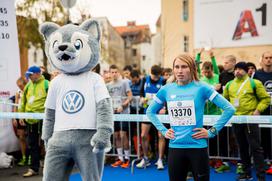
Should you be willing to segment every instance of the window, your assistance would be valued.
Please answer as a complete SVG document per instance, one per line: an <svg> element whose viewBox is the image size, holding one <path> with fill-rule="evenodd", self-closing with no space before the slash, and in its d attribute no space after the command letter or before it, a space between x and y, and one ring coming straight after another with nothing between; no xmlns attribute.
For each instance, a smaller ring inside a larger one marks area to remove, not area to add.
<svg viewBox="0 0 272 181"><path fill-rule="evenodd" d="M37 63L37 51L35 50L33 55L34 61L34 63Z"/></svg>
<svg viewBox="0 0 272 181"><path fill-rule="evenodd" d="M144 54L142 57L143 62L144 61L146 60L146 56Z"/></svg>
<svg viewBox="0 0 272 181"><path fill-rule="evenodd" d="M188 21L189 11L189 1L187 0L183 0L183 21Z"/></svg>
<svg viewBox="0 0 272 181"><path fill-rule="evenodd" d="M126 37L124 43L125 41L125 48L130 48L131 46L131 42L128 36Z"/></svg>
<svg viewBox="0 0 272 181"><path fill-rule="evenodd" d="M183 51L185 52L189 52L189 36L184 36L183 41Z"/></svg>
<svg viewBox="0 0 272 181"><path fill-rule="evenodd" d="M133 56L137 56L137 49L132 49L132 54Z"/></svg>

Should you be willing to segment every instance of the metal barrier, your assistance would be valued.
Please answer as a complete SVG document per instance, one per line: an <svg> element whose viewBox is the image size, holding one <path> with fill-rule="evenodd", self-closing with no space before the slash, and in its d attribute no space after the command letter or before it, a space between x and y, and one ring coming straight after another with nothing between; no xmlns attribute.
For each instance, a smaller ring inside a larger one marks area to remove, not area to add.
<svg viewBox="0 0 272 181"><path fill-rule="evenodd" d="M230 154L230 150L229 139L231 123L235 123L240 124L244 123L251 124L259 124L259 127L263 128L272 129L272 116L233 116L231 120L227 123L226 127L227 131L227 139L228 137L227 143L228 155L224 156L221 156L219 147L220 141L220 133L217 137L217 155L210 155L210 158L230 159L235 160L239 159L239 155L235 156ZM140 136L140 122L150 122L146 115L141 115L137 113L139 113L139 107L137 107L136 112L137 114L114 114L114 121L119 121L123 122L136 123L136 128L137 144L136 153L132 153L132 142L131 144L132 138L131 127L129 127L128 137L129 141L129 145L130 157L134 158L131 163L131 172L134 173L134 166L136 162L140 160L141 156L140 147L141 149ZM14 118L21 119L44 119L44 113L24 113L4 112L0 112L0 121L3 119L10 119ZM204 126L212 126L218 119L219 115L204 115ZM168 115L158 115L159 119L164 123L169 123ZM109 156L118 156L115 150L114 141L112 143L113 148L111 153L107 154ZM139 105L139 99L136 100L136 105ZM15 106L17 105L8 104L11 106ZM209 147L208 150L210 152Z"/></svg>
<svg viewBox="0 0 272 181"><path fill-rule="evenodd" d="M260 116L254 116L242 115L240 116L233 116L230 121L225 125L229 127L233 123L241 124L245 123L250 124L259 124L260 127L267 127L272 128L272 116L268 115L268 116L264 115ZM5 112L0 112L0 119L10 119L14 118L19 119L44 119L44 113L25 113ZM150 122L146 115L142 114L141 115L133 114L114 114L114 121L139 122ZM217 121L220 116L221 115L204 115L204 126L211 126ZM158 117L162 123L170 123L168 117L168 115L158 115Z"/></svg>

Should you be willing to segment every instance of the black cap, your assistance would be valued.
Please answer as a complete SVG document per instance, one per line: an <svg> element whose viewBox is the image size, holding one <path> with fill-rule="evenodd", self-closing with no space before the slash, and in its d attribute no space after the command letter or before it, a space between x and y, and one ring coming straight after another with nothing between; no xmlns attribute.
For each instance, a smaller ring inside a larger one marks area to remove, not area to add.
<svg viewBox="0 0 272 181"><path fill-rule="evenodd" d="M246 70L244 71L248 72L248 67L246 62L239 62L236 64L234 69L240 68L241 69Z"/></svg>
<svg viewBox="0 0 272 181"><path fill-rule="evenodd" d="M255 64L251 62L247 62L247 66L249 69L250 65L252 68L253 66L256 71L257 69Z"/></svg>

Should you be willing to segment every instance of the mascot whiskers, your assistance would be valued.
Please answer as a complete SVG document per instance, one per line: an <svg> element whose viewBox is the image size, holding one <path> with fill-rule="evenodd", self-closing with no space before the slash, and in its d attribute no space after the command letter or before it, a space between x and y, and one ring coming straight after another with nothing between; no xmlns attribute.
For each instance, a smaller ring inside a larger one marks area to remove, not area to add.
<svg viewBox="0 0 272 181"><path fill-rule="evenodd" d="M49 61L53 67L62 73L56 77L51 81L45 105L45 119L43 123L42 138L45 142L46 152L43 181L59 181L68 180L74 164L76 164L84 181L100 181L104 165L104 154L111 149L110 137L113 131L113 117L111 101L108 91L101 76L91 71L89 71L98 64L100 47L99 42L101 36L99 26L97 22L93 20L87 20L79 26L69 24L61 27L54 23L49 22L43 23L40 27L40 31L45 40L45 51Z"/></svg>

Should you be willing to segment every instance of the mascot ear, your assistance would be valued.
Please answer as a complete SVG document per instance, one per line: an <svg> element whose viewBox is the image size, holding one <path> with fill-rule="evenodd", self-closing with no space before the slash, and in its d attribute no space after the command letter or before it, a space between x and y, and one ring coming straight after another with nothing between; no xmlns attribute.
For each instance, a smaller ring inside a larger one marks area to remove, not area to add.
<svg viewBox="0 0 272 181"><path fill-rule="evenodd" d="M47 40L49 36L59 28L60 28L60 26L54 23L50 22L44 22L46 23L41 24L39 28L39 32L44 36L45 40Z"/></svg>
<svg viewBox="0 0 272 181"><path fill-rule="evenodd" d="M87 31L94 36L97 40L98 42L100 39L100 35L101 37L99 25L97 21L91 20L87 20L83 22L80 26L80 27L82 30Z"/></svg>

